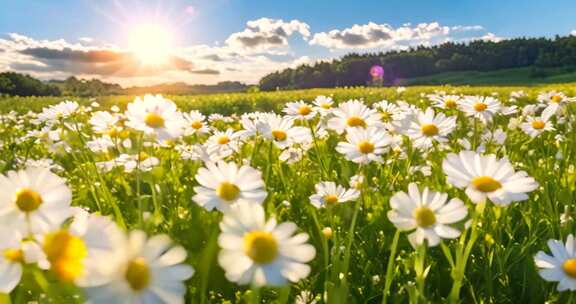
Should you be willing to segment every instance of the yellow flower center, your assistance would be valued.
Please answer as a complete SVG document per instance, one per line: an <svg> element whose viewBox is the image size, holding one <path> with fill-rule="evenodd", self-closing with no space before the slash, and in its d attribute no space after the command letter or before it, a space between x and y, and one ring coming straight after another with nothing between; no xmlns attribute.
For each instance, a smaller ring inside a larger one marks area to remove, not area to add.
<svg viewBox="0 0 576 304"><path fill-rule="evenodd" d="M4 249L3 254L4 258L8 261L14 263L23 263L24 261L24 255L22 250L21 249L17 249L7 248L9 249Z"/></svg>
<svg viewBox="0 0 576 304"><path fill-rule="evenodd" d="M67 230L60 230L60 231L47 235L44 241L43 248L47 258L51 265L51 269L61 280L71 282L73 281L84 273L84 267L83 262L87 255L88 254L86 245L82 239L69 233Z"/></svg>
<svg viewBox="0 0 576 304"><path fill-rule="evenodd" d="M138 155L138 159L140 162L144 161L150 157L146 152L140 152Z"/></svg>
<svg viewBox="0 0 576 304"><path fill-rule="evenodd" d="M474 109L478 112L480 112L486 110L488 106L484 103L479 102L474 105Z"/></svg>
<svg viewBox="0 0 576 304"><path fill-rule="evenodd" d="M327 103L321 103L320 105L322 108L327 110L331 108L331 104Z"/></svg>
<svg viewBox="0 0 576 304"><path fill-rule="evenodd" d="M426 207L418 207L414 209L413 214L415 220L418 226L424 228L430 227L436 223L436 218L434 213L430 208Z"/></svg>
<svg viewBox="0 0 576 304"><path fill-rule="evenodd" d="M219 137L217 141L219 143L217 144L223 145L227 144L231 141L230 140L228 136L223 136Z"/></svg>
<svg viewBox="0 0 576 304"><path fill-rule="evenodd" d="M543 129L545 126L545 122L544 122L540 120L534 120L532 123L532 127L535 129L540 130L538 129Z"/></svg>
<svg viewBox="0 0 576 304"><path fill-rule="evenodd" d="M255 263L262 264L268 264L274 261L278 254L278 244L274 236L270 232L262 231L254 231L247 233L244 237L244 251L246 255L252 259Z"/></svg>
<svg viewBox="0 0 576 304"><path fill-rule="evenodd" d="M331 205L336 204L338 201L338 197L334 195L327 195L323 197L326 204Z"/></svg>
<svg viewBox="0 0 576 304"><path fill-rule="evenodd" d="M447 99L446 101L445 99L444 106L448 109L453 109L457 107L457 102L455 100L451 99Z"/></svg>
<svg viewBox="0 0 576 304"><path fill-rule="evenodd" d="M149 112L145 118L145 121L146 125L152 128L159 128L164 127L165 123L165 121L163 117L153 112L150 113Z"/></svg>
<svg viewBox="0 0 576 304"><path fill-rule="evenodd" d="M551 97L552 102L556 103L560 103L563 99L562 96L558 95L555 95Z"/></svg>
<svg viewBox="0 0 576 304"><path fill-rule="evenodd" d="M386 122L390 121L392 117L391 113L384 111L382 113L381 111L381 116L382 120Z"/></svg>
<svg viewBox="0 0 576 304"><path fill-rule="evenodd" d="M285 132L281 130L274 130L273 132L272 130L272 135L274 138L274 139L278 141L282 141L286 140L287 136L286 132Z"/></svg>
<svg viewBox="0 0 576 304"><path fill-rule="evenodd" d="M120 136L121 130L115 127L111 127L107 132L107 136L108 135L112 138L116 138Z"/></svg>
<svg viewBox="0 0 576 304"><path fill-rule="evenodd" d="M222 182L216 191L216 192L220 198L226 201L232 201L238 198L240 191L239 187L234 184L227 182Z"/></svg>
<svg viewBox="0 0 576 304"><path fill-rule="evenodd" d="M129 262L128 266L125 273L125 278L131 288L135 291L140 291L144 289L149 285L151 278L150 270L148 265L145 259L141 257L138 257Z"/></svg>
<svg viewBox="0 0 576 304"><path fill-rule="evenodd" d="M299 107L298 112L300 115L305 116L311 113L312 111L311 107L307 105L303 105Z"/></svg>
<svg viewBox="0 0 576 304"><path fill-rule="evenodd" d="M356 116L354 116L347 119L347 125L350 127L364 127L366 126L366 122L361 118Z"/></svg>
<svg viewBox="0 0 576 304"><path fill-rule="evenodd" d="M361 141L358 145L358 149L361 153L366 154L372 153L373 152L375 148L373 144L368 141Z"/></svg>
<svg viewBox="0 0 576 304"><path fill-rule="evenodd" d="M39 193L28 188L21 188L16 192L15 196L14 201L16 205L21 211L26 212L30 212L34 211L39 208L43 201L42 197Z"/></svg>
<svg viewBox="0 0 576 304"><path fill-rule="evenodd" d="M562 267L565 273L572 278L576 279L576 258L569 258L571 259L567 259L563 264Z"/></svg>
<svg viewBox="0 0 576 304"><path fill-rule="evenodd" d="M478 177L477 177L472 180L472 184L478 191L486 193L495 191L501 188L502 187L501 183L494 179L494 178L487 176L480 176Z"/></svg>
<svg viewBox="0 0 576 304"><path fill-rule="evenodd" d="M438 134L439 130L437 126L433 124L425 124L421 126L421 130L424 135L427 136L434 136Z"/></svg>
<svg viewBox="0 0 576 304"><path fill-rule="evenodd" d="M203 125L201 121L195 121L191 123L191 127L195 129L199 129L203 127Z"/></svg>

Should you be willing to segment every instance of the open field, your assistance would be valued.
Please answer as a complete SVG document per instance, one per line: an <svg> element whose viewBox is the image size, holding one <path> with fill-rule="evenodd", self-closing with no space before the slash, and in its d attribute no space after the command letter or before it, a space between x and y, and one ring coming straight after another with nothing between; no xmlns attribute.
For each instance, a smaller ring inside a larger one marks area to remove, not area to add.
<svg viewBox="0 0 576 304"><path fill-rule="evenodd" d="M270 303L567 303L576 301L572 290L576 290L576 245L570 235L575 232L576 134L576 84L493 86L316 89L296 91L180 96L117 96L97 98L0 98L0 253L0 303L22 303L50 298L56 303L80 303L88 299L114 303L128 299L162 300L168 303Z"/></svg>

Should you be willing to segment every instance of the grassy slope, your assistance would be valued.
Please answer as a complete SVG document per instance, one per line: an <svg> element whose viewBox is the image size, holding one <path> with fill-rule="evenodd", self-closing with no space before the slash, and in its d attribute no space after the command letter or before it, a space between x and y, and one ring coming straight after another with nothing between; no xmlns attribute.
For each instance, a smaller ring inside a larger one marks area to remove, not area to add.
<svg viewBox="0 0 576 304"><path fill-rule="evenodd" d="M408 87L406 92L399 94L395 88L385 88L367 87L345 88L315 89L272 92L216 94L198 95L166 96L176 102L181 110L197 109L207 114L214 113L228 114L252 111L281 111L284 103L297 100L311 101L318 95L332 96L338 102L353 99L362 99L368 102L375 102L383 99L394 100L412 100L426 94L439 90L463 94L475 95L479 94L488 95L496 92L505 100L512 90L523 90L534 98L539 92L547 90L560 90L569 95L576 95L576 83L566 83L564 84L545 84L526 86L418 86ZM122 110L125 104L133 100L135 96L110 96L87 99L89 98L65 97L0 97L0 112L8 112L12 110L19 112L26 112L30 110L38 112L46 105L54 104L67 99L74 100L87 106L93 101L100 103L104 109L109 109L111 105L118 105Z"/></svg>
<svg viewBox="0 0 576 304"><path fill-rule="evenodd" d="M548 76L539 78L531 77L531 68L517 68L515 69L507 69L495 71L485 72L472 71L454 72L443 73L439 74L402 80L401 83L405 85L418 85L422 84L439 85L445 84L462 85L526 85L576 82L576 72L569 73L559 69L552 69L546 70Z"/></svg>

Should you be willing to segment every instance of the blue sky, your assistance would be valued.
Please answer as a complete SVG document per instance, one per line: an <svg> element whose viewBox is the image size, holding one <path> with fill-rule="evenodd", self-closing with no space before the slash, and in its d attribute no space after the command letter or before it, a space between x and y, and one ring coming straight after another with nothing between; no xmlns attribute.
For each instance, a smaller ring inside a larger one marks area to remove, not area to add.
<svg viewBox="0 0 576 304"><path fill-rule="evenodd" d="M497 0L472 1L444 0L365 1L323 0L265 1L229 0L194 1L188 0L158 1L146 0L0 0L2 7L0 14L0 50L0 68L28 72L42 78L60 78L74 74L105 79L126 84L144 84L160 82L160 78L177 81L208 83L235 79L251 82L274 68L281 68L304 62L334 58L351 51L368 51L404 48L418 44L434 44L449 40L462 41L473 39L497 39L524 36L531 37L565 35L576 29L576 1L562 0ZM183 63L177 68L157 69L145 68L119 72L103 67L98 71L70 62L64 62L61 56L56 63L32 51L21 51L26 48L71 49L76 52L92 52L98 48L130 53L130 41L134 28L145 23L158 24L172 35L170 47ZM219 70L211 70L217 63L204 60L208 56L218 57ZM273 37L273 30L286 31L283 36ZM235 70L234 65L246 70L245 75ZM259 65L269 65L270 69L254 69ZM376 40L375 34L385 35L384 39ZM413 33L421 23L428 25ZM249 21L258 21L250 26ZM269 22L260 20L267 17Z"/></svg>

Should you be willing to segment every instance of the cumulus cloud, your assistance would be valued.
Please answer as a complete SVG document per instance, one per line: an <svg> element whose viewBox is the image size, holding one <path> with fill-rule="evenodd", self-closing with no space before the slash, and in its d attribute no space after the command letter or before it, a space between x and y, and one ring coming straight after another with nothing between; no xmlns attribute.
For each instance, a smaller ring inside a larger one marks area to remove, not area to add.
<svg viewBox="0 0 576 304"><path fill-rule="evenodd" d="M64 40L48 41L40 41L18 34L10 34L8 39L0 39L0 47L6 50L6 54L1 56L5 59L0 59L0 67L4 65L3 69L8 69L25 72L47 74L56 72L97 76L131 77L137 75L148 75L173 70L199 73L190 61L173 55L165 64L152 67L142 65L138 59L131 53L125 50L109 48L101 48L68 43Z"/></svg>
<svg viewBox="0 0 576 304"><path fill-rule="evenodd" d="M497 36L493 33L489 32L478 39L479 40L489 41L494 42L498 42L503 40L505 38Z"/></svg>
<svg viewBox="0 0 576 304"><path fill-rule="evenodd" d="M575 36L576 36L576 30L572 30L570 33L570 35Z"/></svg>
<svg viewBox="0 0 576 304"><path fill-rule="evenodd" d="M259 52L288 46L288 38L295 34L299 34L305 39L310 36L310 32L309 25L298 20L294 20L287 22L280 19L261 18L247 22L247 26L243 31L231 34L226 41L227 46L240 51Z"/></svg>
<svg viewBox="0 0 576 304"><path fill-rule="evenodd" d="M352 27L341 30L336 29L328 32L324 32L316 33L310 41L310 45L317 45L326 47L332 49L366 49L383 48L390 49L403 48L414 45L429 45L450 40L450 34L455 34L473 31L480 31L484 28L478 25L466 26L461 25L450 27L441 25L437 22L425 23L421 23L414 26L407 24L395 28L387 24L378 24L370 21L368 24L360 25L353 25Z"/></svg>

